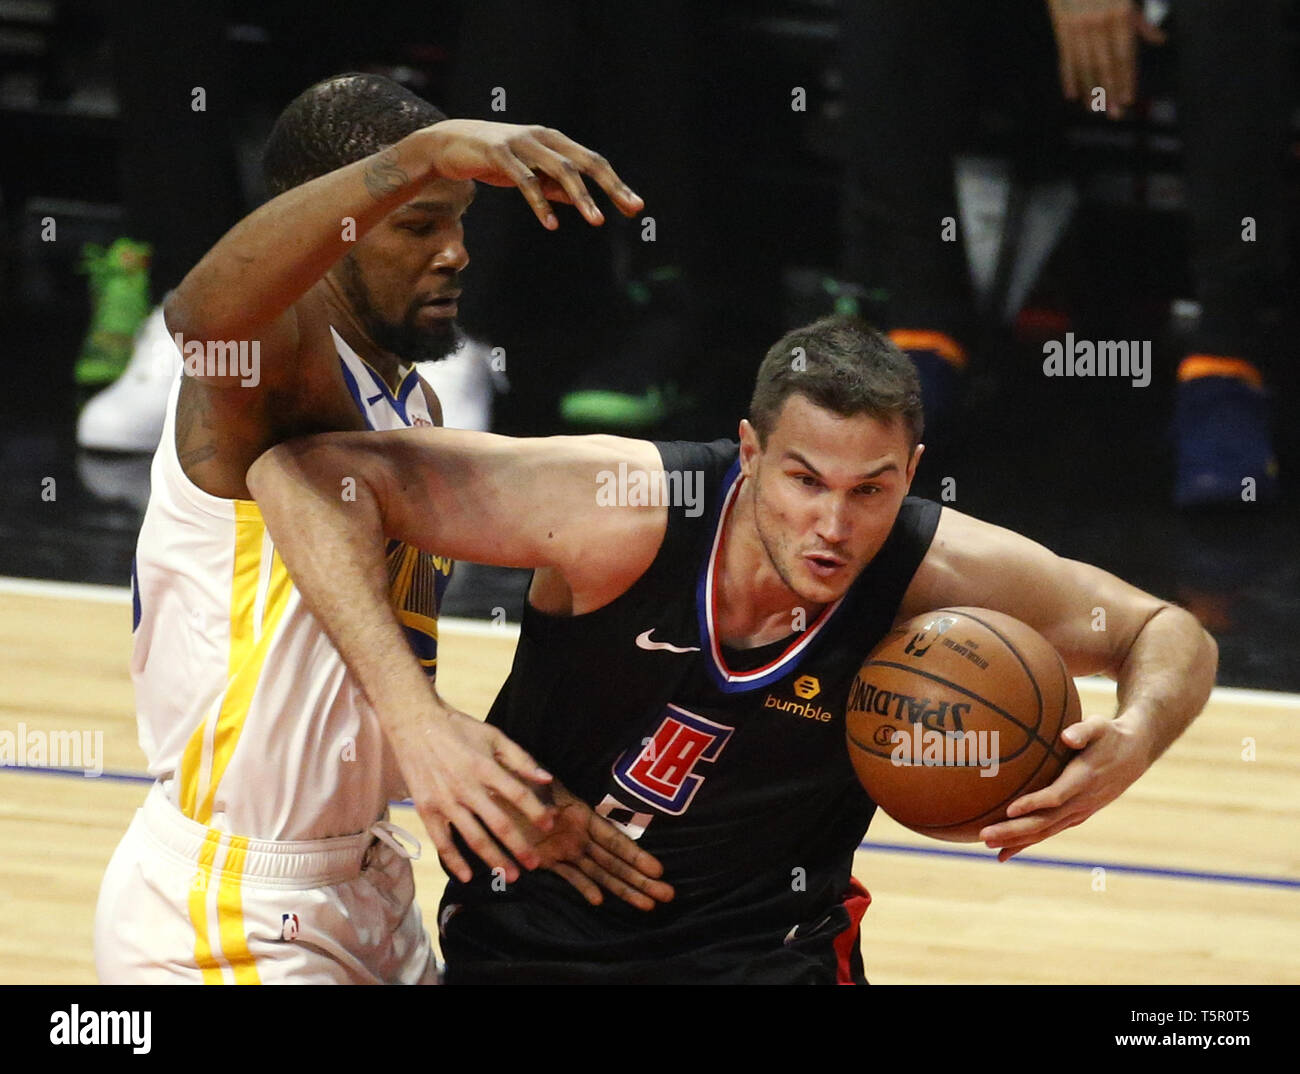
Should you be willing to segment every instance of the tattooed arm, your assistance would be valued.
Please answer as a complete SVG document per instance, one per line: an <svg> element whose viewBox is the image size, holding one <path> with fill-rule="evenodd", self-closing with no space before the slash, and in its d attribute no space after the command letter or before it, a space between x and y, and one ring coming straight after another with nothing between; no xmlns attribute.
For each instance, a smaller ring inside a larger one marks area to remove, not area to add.
<svg viewBox="0 0 1300 1074"><path fill-rule="evenodd" d="M409 136L390 148L278 195L237 223L188 274L166 303L165 314L169 330L197 340L261 340L261 361L271 367L297 350L297 337L291 307L347 252L350 244L410 196L434 174L435 152L429 129Z"/></svg>
<svg viewBox="0 0 1300 1074"><path fill-rule="evenodd" d="M329 330L343 298L322 278L352 247L391 213L396 220L436 182L432 197L458 220L477 180L500 186L517 185L545 227L557 226L549 199L574 204L591 225L604 221L583 181L584 174L595 180L626 215L644 206L600 156L551 129L451 119L420 130L384 150L280 194L235 225L190 272L165 303L168 331L181 336L186 349L196 342L208 353L234 347L256 357L255 375L207 366L196 375L188 367L177 415L177 447L187 476L206 492L223 497L246 498L245 472L261 453L284 437L331 429L347 429L356 416L336 403L341 392Z"/></svg>
<svg viewBox="0 0 1300 1074"><path fill-rule="evenodd" d="M387 149L278 195L235 225L190 272L166 304L168 329L202 341L250 339L277 322L367 231L432 179L477 180L500 186L517 185L547 228L557 226L548 198L575 204L592 225L604 220L582 181L583 173L592 176L626 215L638 211L644 203L622 182L604 159L555 130L486 122L449 120L413 133ZM287 327L271 341L281 349L294 349L294 334ZM272 360L263 341L262 361Z"/></svg>

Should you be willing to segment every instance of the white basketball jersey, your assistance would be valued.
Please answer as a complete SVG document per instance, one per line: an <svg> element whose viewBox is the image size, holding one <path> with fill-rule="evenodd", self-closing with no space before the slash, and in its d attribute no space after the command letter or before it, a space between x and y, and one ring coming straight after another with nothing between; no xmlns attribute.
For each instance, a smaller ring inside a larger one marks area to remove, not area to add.
<svg viewBox="0 0 1300 1074"><path fill-rule="evenodd" d="M133 566L134 644L132 663L140 737L150 773L163 782L169 800L191 819L216 829L256 839L308 840L353 834L369 827L406 789L375 714L316 619L306 609L270 539L255 501L221 499L201 491L182 472L175 446L175 414L180 376L172 387L162 439L151 466L152 487ZM451 571L451 561L391 541L387 558L392 597L415 653L431 677L436 667L437 609ZM379 431L432 423L416 370L407 370L396 392L334 332L344 379L368 425Z"/></svg>

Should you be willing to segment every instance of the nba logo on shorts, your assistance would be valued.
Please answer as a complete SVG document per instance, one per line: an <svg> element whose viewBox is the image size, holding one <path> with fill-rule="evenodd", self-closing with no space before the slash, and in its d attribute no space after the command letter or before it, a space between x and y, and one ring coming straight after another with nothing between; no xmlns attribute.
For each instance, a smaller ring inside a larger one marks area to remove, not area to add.
<svg viewBox="0 0 1300 1074"><path fill-rule="evenodd" d="M291 941L295 940L299 932L299 919L297 913L282 913L282 918L281 941Z"/></svg>

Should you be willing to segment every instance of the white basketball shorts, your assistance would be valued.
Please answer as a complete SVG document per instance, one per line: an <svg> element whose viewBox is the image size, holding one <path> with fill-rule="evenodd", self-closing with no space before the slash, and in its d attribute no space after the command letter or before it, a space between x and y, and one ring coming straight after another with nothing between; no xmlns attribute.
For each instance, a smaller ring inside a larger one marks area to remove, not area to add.
<svg viewBox="0 0 1300 1074"><path fill-rule="evenodd" d="M168 801L161 784L156 782L112 857L100 889L94 928L95 965L101 983L438 983L438 966L414 896L411 853L392 836L393 826L382 820L366 832L347 837L301 842L257 841L220 832L188 819Z"/></svg>

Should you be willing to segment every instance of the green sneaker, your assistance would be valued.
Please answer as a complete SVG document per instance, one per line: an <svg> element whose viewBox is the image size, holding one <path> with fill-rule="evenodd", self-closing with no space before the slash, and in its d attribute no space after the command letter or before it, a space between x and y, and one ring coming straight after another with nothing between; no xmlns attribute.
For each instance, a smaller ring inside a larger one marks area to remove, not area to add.
<svg viewBox="0 0 1300 1074"><path fill-rule="evenodd" d="M122 373L131 356L134 337L150 312L149 281L150 246L120 237L106 249L93 243L84 245L79 271L89 276L93 310L89 328L76 363L74 377L80 387L97 388L113 382Z"/></svg>
<svg viewBox="0 0 1300 1074"><path fill-rule="evenodd" d="M561 417L571 425L627 430L643 430L657 425L681 407L685 401L679 396L675 385L670 383L662 387L651 387L640 394L610 389L576 390L565 395L560 402Z"/></svg>

